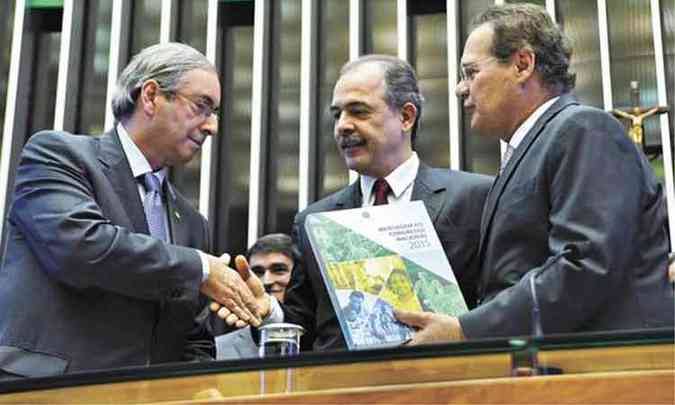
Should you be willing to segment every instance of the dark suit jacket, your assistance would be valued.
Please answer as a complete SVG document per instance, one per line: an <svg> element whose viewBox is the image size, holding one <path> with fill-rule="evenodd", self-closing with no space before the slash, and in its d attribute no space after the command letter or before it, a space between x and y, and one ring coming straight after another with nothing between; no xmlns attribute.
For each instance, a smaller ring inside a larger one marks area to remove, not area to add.
<svg viewBox="0 0 675 405"><path fill-rule="evenodd" d="M187 334L193 328L202 273L201 264L197 251L186 246L208 250L207 223L179 192L167 192L170 229L175 245L150 238L136 182L115 131L98 137L80 136L46 130L30 138L23 151L17 172L13 199L8 218L8 241L0 269L0 368L15 374L30 376L52 375L82 370L151 364L181 359Z"/></svg>
<svg viewBox="0 0 675 405"><path fill-rule="evenodd" d="M491 182L489 177L469 173L431 168L421 163L414 184L411 199L423 201L465 296L470 306L475 296L475 286L477 274L477 255L481 209ZM310 213L355 208L363 206L359 180L342 190L311 205L296 216L293 234L296 242L303 252L305 264L302 271L293 271L283 306L285 321L302 325L308 331L303 337L303 348L316 350L339 349L346 346L334 311L311 249L304 227L305 218Z"/></svg>
<svg viewBox="0 0 675 405"><path fill-rule="evenodd" d="M541 324L544 333L556 333L654 327L673 325L673 293L666 276L668 241L663 187L658 183L648 162L624 133L623 126L606 112L581 105L570 95L563 95L536 123L523 140L489 194L483 214L481 230L481 306L459 318L465 334L469 338L531 334L533 298L529 278L536 275L535 290L540 309Z"/></svg>

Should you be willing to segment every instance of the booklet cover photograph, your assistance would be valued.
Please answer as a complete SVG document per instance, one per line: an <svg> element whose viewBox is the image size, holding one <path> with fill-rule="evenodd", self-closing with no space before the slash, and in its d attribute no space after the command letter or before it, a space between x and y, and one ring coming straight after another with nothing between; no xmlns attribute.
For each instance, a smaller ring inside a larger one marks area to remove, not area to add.
<svg viewBox="0 0 675 405"><path fill-rule="evenodd" d="M413 330L395 319L392 308L414 311L427 311L457 316L467 311L466 304L423 203L417 200L411 203L383 205L354 209L310 214L305 221L306 230L349 350L398 345L411 338Z"/></svg>

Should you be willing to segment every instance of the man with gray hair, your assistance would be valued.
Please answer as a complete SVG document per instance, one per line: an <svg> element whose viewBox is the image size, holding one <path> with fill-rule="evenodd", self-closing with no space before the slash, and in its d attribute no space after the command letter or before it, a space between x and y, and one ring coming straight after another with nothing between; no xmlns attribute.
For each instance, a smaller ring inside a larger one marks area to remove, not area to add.
<svg viewBox="0 0 675 405"><path fill-rule="evenodd" d="M491 7L476 18L461 58L462 76L455 93L463 99L472 131L480 136L499 137L506 145L501 171L487 199L483 213L479 251L481 266L478 307L456 318L440 314L397 312L397 318L418 329L411 344L417 344L476 338L666 327L672 328L674 320L673 291L667 280L668 244L664 190L645 157L625 135L622 124L605 111L580 104L571 93L575 77L569 70L572 49L565 35L541 6L520 3Z"/></svg>
<svg viewBox="0 0 675 405"><path fill-rule="evenodd" d="M207 222L167 180L167 168L190 161L207 137L216 135L221 90L216 69L201 53L186 45L171 43L152 46L141 51L121 73L112 106L116 119L115 128L100 136L81 136L55 131L43 131L30 138L23 151L16 175L15 189L8 217L8 242L0 268L0 379L49 376L94 369L155 364L204 356L197 348L213 349L213 341L195 319L205 305L199 292L220 303L228 296L241 319L258 325L257 304L242 278L222 259L209 255Z"/></svg>

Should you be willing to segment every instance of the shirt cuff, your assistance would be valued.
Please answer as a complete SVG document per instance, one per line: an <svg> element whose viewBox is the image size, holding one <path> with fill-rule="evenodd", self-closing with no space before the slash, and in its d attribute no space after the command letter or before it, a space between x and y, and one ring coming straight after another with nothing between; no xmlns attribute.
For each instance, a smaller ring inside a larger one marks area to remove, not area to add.
<svg viewBox="0 0 675 405"><path fill-rule="evenodd" d="M262 320L262 325L265 325L273 323L279 323L284 321L284 314L282 309L275 296L269 295L270 303L270 308L271 306L270 312L267 317Z"/></svg>
<svg viewBox="0 0 675 405"><path fill-rule="evenodd" d="M208 278L210 273L208 261L207 257L205 253L199 250L197 250L198 253L201 261L202 267L202 275L201 282L204 283Z"/></svg>

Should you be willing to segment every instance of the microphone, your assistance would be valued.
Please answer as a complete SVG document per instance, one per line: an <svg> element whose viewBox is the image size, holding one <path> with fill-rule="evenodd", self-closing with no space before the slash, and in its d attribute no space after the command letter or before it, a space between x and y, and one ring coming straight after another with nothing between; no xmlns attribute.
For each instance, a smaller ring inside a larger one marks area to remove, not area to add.
<svg viewBox="0 0 675 405"><path fill-rule="evenodd" d="M514 339L509 343L517 350L512 355L512 375L517 376L547 375L558 374L562 374L562 369L557 367L548 367L540 364L538 358L538 348L534 346L534 342L529 342L522 340ZM552 267L562 258L575 252L576 248L572 246L564 249L557 254L551 257L537 270L533 271L529 279L529 290L533 303L531 311L532 327L532 334L535 339L544 336L540 313L540 307L536 292L536 278Z"/></svg>
<svg viewBox="0 0 675 405"><path fill-rule="evenodd" d="M549 258L541 268L533 272L529 279L529 289L533 303L531 312L532 326L532 335L535 337L543 337L543 329L541 321L540 308L536 292L536 286L535 279L549 269L562 258L569 254L573 253L576 249L572 247L569 247L564 249L557 254Z"/></svg>

